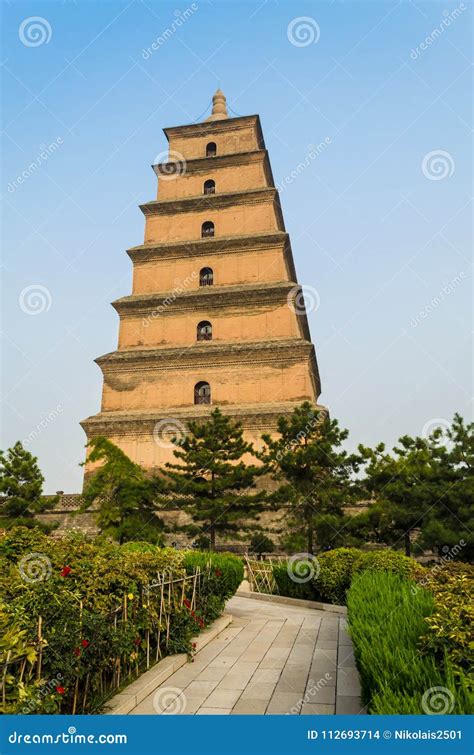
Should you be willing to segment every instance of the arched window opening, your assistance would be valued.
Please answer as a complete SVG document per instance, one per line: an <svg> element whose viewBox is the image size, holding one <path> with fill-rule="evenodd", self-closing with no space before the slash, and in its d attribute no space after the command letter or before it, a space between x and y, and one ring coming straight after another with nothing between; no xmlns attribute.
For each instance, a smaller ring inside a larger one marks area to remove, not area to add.
<svg viewBox="0 0 474 755"><path fill-rule="evenodd" d="M211 404L211 389L209 383L202 381L196 384L194 390L194 404Z"/></svg>
<svg viewBox="0 0 474 755"><path fill-rule="evenodd" d="M203 193L206 194L214 194L215 192L215 181L211 179L204 181Z"/></svg>
<svg viewBox="0 0 474 755"><path fill-rule="evenodd" d="M201 269L199 279L199 286L208 286L213 285L213 270L209 267L205 267Z"/></svg>
<svg viewBox="0 0 474 755"><path fill-rule="evenodd" d="M216 156L217 152L217 149L216 144L217 143L211 142L207 144L206 149L206 156L208 157L212 157Z"/></svg>
<svg viewBox="0 0 474 755"><path fill-rule="evenodd" d="M207 221L202 224L201 234L202 238L209 237L213 237L214 235L215 230L214 223L210 221Z"/></svg>
<svg viewBox="0 0 474 755"><path fill-rule="evenodd" d="M201 341L212 340L212 324L208 321L200 321L197 326L197 341Z"/></svg>

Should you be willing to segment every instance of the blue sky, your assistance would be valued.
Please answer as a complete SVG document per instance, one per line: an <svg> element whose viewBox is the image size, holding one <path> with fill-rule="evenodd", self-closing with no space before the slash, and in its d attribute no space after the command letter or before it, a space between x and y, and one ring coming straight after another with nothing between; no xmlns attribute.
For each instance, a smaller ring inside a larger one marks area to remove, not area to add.
<svg viewBox="0 0 474 755"><path fill-rule="evenodd" d="M350 432L350 444L394 443L402 433L420 434L433 423L449 421L455 411L471 416L471 368L470 189L472 170L470 147L472 5L466 2L217 2L147 2L2 2L3 149L2 170L4 269L2 448L26 437L45 474L47 492L80 490L85 437L78 421L100 410L101 374L93 358L116 348L118 319L108 302L131 291L131 263L124 250L143 241L143 217L137 205L154 197L157 184L150 163L167 147L162 127L202 120L216 86L221 85L235 114L260 114L276 183L283 182L307 156L311 146L327 140L327 146L280 193L299 278L314 303L308 315L323 382L321 400ZM174 32L151 54L142 53L168 29ZM192 11L179 27L171 24L188 9Z"/></svg>

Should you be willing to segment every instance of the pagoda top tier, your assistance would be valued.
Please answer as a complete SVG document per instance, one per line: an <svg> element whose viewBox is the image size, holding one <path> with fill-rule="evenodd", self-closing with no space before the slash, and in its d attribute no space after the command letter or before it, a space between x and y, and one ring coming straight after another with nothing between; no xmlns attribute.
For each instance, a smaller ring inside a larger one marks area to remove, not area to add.
<svg viewBox="0 0 474 755"><path fill-rule="evenodd" d="M198 136L213 136L219 133L239 132L250 129L255 132L257 149L265 149L264 139L258 114L231 117L228 112L226 98L221 89L217 89L212 99L212 111L210 116L199 122L167 127L162 130L170 143L175 137L182 138L192 138ZM178 151L180 147L175 147ZM248 151L248 147L243 151Z"/></svg>

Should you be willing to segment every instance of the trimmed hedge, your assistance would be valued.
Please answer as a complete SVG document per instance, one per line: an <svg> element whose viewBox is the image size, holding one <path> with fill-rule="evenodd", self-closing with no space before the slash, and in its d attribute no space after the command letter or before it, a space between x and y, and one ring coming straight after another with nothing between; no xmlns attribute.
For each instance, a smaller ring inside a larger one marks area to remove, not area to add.
<svg viewBox="0 0 474 755"><path fill-rule="evenodd" d="M226 601L234 595L243 580L244 574L243 560L230 553L201 552L189 551L185 553L183 564L187 574L192 574L198 566L206 576L201 591L201 601L206 614L210 619L217 618L222 612Z"/></svg>
<svg viewBox="0 0 474 755"><path fill-rule="evenodd" d="M285 564L274 565L273 572L279 593L286 596L344 605L346 601L346 595L355 574L368 570L373 571L392 572L408 577L422 576L426 571L415 560L407 557L398 552L389 550L365 552L354 548L340 548L319 554L315 559L313 566L314 577L306 582L302 582L292 578L289 572L290 567ZM297 562L292 566L296 577L300 576L297 572L298 567Z"/></svg>
<svg viewBox="0 0 474 755"><path fill-rule="evenodd" d="M221 613L227 598L231 596L242 579L243 569L241 562L232 555L182 552L138 542L121 546L99 538L92 542L80 533L53 540L37 530L20 528L9 530L0 537L0 667L6 664L4 713L88 713L96 711L110 694L144 670L148 652L151 664L164 655L179 652L193 653L191 638ZM160 581L164 576L175 583L169 603L165 592L168 616L162 610ZM176 582L192 574L196 565L202 567L195 594L192 579Z"/></svg>
<svg viewBox="0 0 474 755"><path fill-rule="evenodd" d="M348 619L355 655L361 678L363 700L372 714L471 713L473 708L472 687L466 674L458 671L455 683L455 670L447 653L437 657L421 639L426 632L428 621L433 612L435 602L432 594L423 588L415 588L413 583L399 574L365 571L355 576L348 594Z"/></svg>
<svg viewBox="0 0 474 755"><path fill-rule="evenodd" d="M278 593L283 596L309 600L318 600L317 594L313 581L303 582L294 581L290 574L288 564L274 564L273 569L273 575L277 587Z"/></svg>

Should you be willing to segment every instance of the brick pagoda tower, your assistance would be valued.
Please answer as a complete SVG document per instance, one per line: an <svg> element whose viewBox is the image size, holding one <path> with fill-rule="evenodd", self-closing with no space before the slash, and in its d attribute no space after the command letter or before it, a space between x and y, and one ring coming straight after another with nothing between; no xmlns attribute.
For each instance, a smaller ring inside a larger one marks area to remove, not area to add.
<svg viewBox="0 0 474 755"><path fill-rule="evenodd" d="M212 114L205 122L163 129L169 143L168 161L153 166L158 179L158 199L140 207L145 216L145 243L127 250L133 264L133 293L112 303L121 318L117 350L96 360L104 375L101 413L81 422L88 438L104 434L144 468L157 468L173 458L171 438L181 433L189 419L204 418L214 406L242 422L246 438L260 448L262 433L275 431L278 415L288 413L305 399L316 404L320 391L318 370L300 287L297 283L290 242L285 226L258 115L228 118L225 96L218 90L213 98Z"/></svg>

